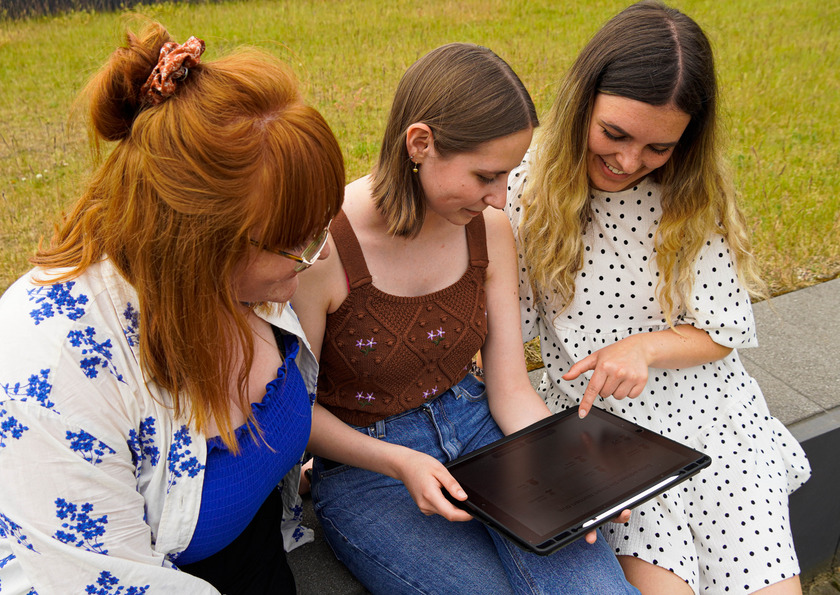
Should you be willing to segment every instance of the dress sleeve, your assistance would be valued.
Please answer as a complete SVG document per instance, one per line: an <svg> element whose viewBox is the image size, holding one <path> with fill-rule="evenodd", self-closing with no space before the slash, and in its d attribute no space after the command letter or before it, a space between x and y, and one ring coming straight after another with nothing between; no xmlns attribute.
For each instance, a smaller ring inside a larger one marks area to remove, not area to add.
<svg viewBox="0 0 840 595"><path fill-rule="evenodd" d="M695 262L696 277L691 297L686 309L685 321L708 332L712 339L718 344L732 348L755 347L757 343L752 307L748 293L740 284L728 243L723 236L715 235L708 240Z"/></svg>
<svg viewBox="0 0 840 595"><path fill-rule="evenodd" d="M211 594L218 592L208 583L175 569L165 556L153 549L151 530L145 519L145 500L138 492L134 466L128 445L108 442L87 429L68 424L62 415L31 401L7 400L0 404L0 514L0 557L7 561L0 573L3 590L26 592L31 586L37 593L152 593L173 592Z"/></svg>
<svg viewBox="0 0 840 595"><path fill-rule="evenodd" d="M507 199L505 209L513 229L516 244L519 279L519 293L520 319L523 342L530 341L539 335L538 320L538 310L534 298L519 232L519 227L521 220L521 200L527 178L528 168L528 155L526 154L522 164L512 171L508 180Z"/></svg>

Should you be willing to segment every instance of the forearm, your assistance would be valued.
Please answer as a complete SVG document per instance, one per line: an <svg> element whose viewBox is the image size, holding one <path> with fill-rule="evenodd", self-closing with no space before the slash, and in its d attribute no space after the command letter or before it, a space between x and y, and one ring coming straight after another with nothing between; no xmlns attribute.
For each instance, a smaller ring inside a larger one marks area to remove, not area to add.
<svg viewBox="0 0 840 595"><path fill-rule="evenodd" d="M506 393L501 399L490 400L491 413L497 424L505 435L509 435L542 419L552 414L542 399L535 392L529 385L527 390L515 395Z"/></svg>
<svg viewBox="0 0 840 595"><path fill-rule="evenodd" d="M406 449L374 438L356 431L316 402L313 411L312 430L307 448L312 454L338 462L384 474L399 479L398 462Z"/></svg>
<svg viewBox="0 0 840 595"><path fill-rule="evenodd" d="M665 369L687 368L719 360L730 354L732 349L714 342L709 334L688 324L684 324L671 329L648 333L641 333L632 336L625 340L632 340L638 342L638 348L643 350L649 367Z"/></svg>

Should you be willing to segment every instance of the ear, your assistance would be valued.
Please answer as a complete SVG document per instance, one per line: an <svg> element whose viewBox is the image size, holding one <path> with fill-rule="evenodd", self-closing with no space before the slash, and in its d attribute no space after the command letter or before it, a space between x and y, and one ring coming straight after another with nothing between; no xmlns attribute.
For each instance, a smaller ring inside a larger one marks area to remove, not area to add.
<svg viewBox="0 0 840 595"><path fill-rule="evenodd" d="M413 123L407 128L406 135L406 146L409 156L414 163L421 163L428 156L430 152L434 152L434 139L432 131L429 126L423 123Z"/></svg>

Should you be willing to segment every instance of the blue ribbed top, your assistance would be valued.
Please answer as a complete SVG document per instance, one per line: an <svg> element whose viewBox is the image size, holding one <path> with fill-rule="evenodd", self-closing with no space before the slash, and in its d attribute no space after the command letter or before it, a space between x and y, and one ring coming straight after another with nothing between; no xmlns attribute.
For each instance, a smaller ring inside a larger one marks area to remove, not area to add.
<svg viewBox="0 0 840 595"><path fill-rule="evenodd" d="M261 438L250 420L235 430L241 453L234 455L218 436L209 439L200 510L196 528L189 545L178 557L178 563L187 564L199 561L219 551L232 542L248 525L270 492L300 459L309 438L311 426L311 400L295 361L299 348L296 336L277 334L285 346L284 364L278 369L277 377L266 385L266 393L261 402L251 404L252 410L262 432Z"/></svg>

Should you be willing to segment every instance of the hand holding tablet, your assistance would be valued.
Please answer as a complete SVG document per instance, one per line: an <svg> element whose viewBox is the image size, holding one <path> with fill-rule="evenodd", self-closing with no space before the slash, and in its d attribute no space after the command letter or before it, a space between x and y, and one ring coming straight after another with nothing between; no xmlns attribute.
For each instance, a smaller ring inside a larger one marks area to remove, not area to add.
<svg viewBox="0 0 840 595"><path fill-rule="evenodd" d="M524 549L546 555L583 536L628 509L656 496L690 477L711 463L708 456L600 409L594 407L584 419L579 419L575 408L540 421L518 432L447 464L447 468L468 494L467 500L459 501L445 494L451 502L508 537Z"/></svg>

